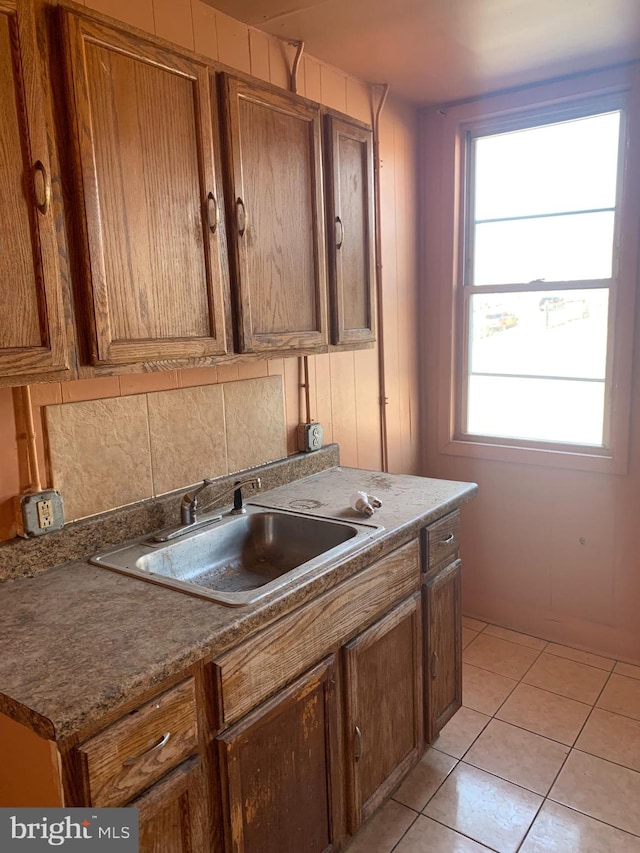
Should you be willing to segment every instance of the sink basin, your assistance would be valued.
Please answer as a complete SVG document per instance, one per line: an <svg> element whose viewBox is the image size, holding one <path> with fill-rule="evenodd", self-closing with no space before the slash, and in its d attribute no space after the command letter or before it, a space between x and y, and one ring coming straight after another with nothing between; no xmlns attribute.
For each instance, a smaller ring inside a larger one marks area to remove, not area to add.
<svg viewBox="0 0 640 853"><path fill-rule="evenodd" d="M91 558L92 563L155 583L174 588L227 605L243 605L251 603L315 569L347 556L384 529L376 525L320 518L292 512L249 506L245 515L227 515L205 527L189 532L170 542L158 543L147 537L98 553Z"/></svg>

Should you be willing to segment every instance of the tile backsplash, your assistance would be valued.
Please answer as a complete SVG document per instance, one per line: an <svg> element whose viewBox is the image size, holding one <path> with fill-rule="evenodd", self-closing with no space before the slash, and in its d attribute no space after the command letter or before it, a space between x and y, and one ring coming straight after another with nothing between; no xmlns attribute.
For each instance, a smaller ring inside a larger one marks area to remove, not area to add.
<svg viewBox="0 0 640 853"><path fill-rule="evenodd" d="M282 458L287 455L282 376L273 376L215 385L200 386L92 401L52 405L45 409L53 484L63 495L66 520L71 521L188 486L206 477L216 477Z"/></svg>

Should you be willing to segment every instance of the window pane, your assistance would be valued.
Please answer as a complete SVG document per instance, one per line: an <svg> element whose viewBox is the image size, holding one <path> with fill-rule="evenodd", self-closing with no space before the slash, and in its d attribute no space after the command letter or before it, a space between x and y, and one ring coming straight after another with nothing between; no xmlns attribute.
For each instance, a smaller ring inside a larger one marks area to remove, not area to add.
<svg viewBox="0 0 640 853"><path fill-rule="evenodd" d="M469 373L503 374L604 380L606 371L609 290L601 288L592 290L530 291L521 293L475 294L470 297L471 324L469 343Z"/></svg>
<svg viewBox="0 0 640 853"><path fill-rule="evenodd" d="M477 285L523 283L539 280L552 281L564 281L606 279L612 276L614 216L613 212L571 215L536 219L526 219L480 224L475 227L473 284Z"/></svg>
<svg viewBox="0 0 640 853"><path fill-rule="evenodd" d="M475 220L490 219L615 207L620 113L616 111L599 115L475 139Z"/></svg>
<svg viewBox="0 0 640 853"><path fill-rule="evenodd" d="M468 413L467 432L471 434L601 446L603 442L604 400L604 382L571 381L547 379L528 379L485 376L471 376L469 380Z"/></svg>

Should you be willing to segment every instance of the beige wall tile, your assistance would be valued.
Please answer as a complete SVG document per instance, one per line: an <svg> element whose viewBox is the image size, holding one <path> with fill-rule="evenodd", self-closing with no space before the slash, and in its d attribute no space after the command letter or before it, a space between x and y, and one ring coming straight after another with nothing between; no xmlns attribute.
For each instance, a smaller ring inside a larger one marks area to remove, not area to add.
<svg viewBox="0 0 640 853"><path fill-rule="evenodd" d="M148 407L154 494L162 494L196 482L206 477L216 477L227 473L227 464L222 385L210 385L148 394Z"/></svg>
<svg viewBox="0 0 640 853"><path fill-rule="evenodd" d="M286 456L286 436L284 424L284 408L282 378L276 376L223 384L228 461L229 472L234 472Z"/></svg>
<svg viewBox="0 0 640 853"><path fill-rule="evenodd" d="M77 519L150 497L152 493L151 462L149 441L146 398L141 396L128 397L51 406L46 409L47 424L54 486L63 496L67 520Z"/></svg>

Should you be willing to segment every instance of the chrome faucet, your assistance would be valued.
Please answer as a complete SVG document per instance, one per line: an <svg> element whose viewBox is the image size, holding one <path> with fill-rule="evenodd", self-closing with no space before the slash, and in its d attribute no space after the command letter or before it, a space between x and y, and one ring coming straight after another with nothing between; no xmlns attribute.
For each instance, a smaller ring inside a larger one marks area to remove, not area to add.
<svg viewBox="0 0 640 853"><path fill-rule="evenodd" d="M228 487L221 492L200 511L205 511L212 505L219 502L233 492L234 504L230 514L241 514L247 512L243 505L242 488L251 485L258 491L261 487L260 477L248 478L235 481L233 485ZM204 479L201 485L192 493L188 493L183 496L181 507L181 524L186 525L192 525L198 521L198 497L204 489L216 482L210 479Z"/></svg>
<svg viewBox="0 0 640 853"><path fill-rule="evenodd" d="M261 487L261 481L259 477L238 480L218 493L207 505L201 508L198 501L199 496L205 488L215 483L213 479L205 479L194 491L183 496L180 508L181 524L175 527L166 528L157 532L152 538L152 542L166 542L186 534L197 528L206 526L222 519L221 514L200 518L198 514L210 508L212 504L221 502L225 498L233 493L233 508L229 513L233 515L246 513L243 503L242 488L251 485L258 491Z"/></svg>

